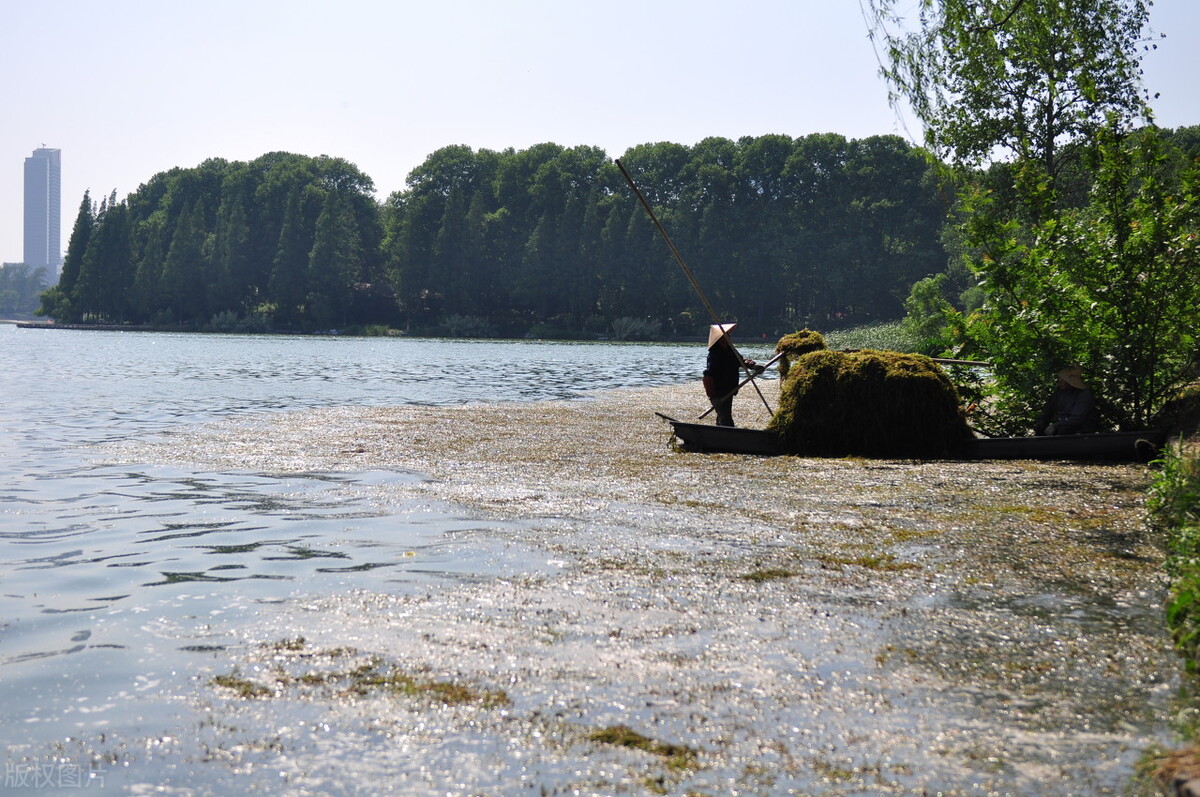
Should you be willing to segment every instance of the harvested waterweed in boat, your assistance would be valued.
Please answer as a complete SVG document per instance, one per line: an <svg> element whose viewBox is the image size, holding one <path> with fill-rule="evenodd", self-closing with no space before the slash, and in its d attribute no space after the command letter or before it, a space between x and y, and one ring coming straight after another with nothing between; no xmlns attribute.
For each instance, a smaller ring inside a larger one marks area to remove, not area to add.
<svg viewBox="0 0 1200 797"><path fill-rule="evenodd" d="M960 453L973 436L961 415L957 391L941 369L926 356L869 350L850 352L812 351L795 360L780 388L780 406L767 428L781 435L786 452L799 455L922 458L950 456Z"/></svg>
<svg viewBox="0 0 1200 797"><path fill-rule="evenodd" d="M782 378L786 378L791 365L796 360L809 352L827 349L826 341L820 332L804 329L780 338L775 349L775 353L785 355L779 360L778 370Z"/></svg>

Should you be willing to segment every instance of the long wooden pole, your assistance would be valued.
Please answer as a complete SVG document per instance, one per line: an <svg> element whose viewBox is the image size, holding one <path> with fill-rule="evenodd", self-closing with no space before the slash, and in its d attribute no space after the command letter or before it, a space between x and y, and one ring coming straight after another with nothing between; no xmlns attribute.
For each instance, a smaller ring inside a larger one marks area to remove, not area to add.
<svg viewBox="0 0 1200 797"><path fill-rule="evenodd" d="M697 280L644 196L620 160L616 158L614 162L662 237L713 321L722 330L722 335L735 354L742 368L750 375L749 379L769 413L774 413L754 379L755 374L730 339L723 323L704 293Z"/></svg>

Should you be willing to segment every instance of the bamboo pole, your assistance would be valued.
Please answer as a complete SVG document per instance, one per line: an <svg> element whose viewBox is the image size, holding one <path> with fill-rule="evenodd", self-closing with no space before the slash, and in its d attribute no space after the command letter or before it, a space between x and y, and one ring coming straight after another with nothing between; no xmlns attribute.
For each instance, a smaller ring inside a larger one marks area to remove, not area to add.
<svg viewBox="0 0 1200 797"><path fill-rule="evenodd" d="M735 354L742 368L750 375L747 380L753 385L768 412L773 415L773 411L754 379L756 375L729 337L724 324L705 295L697 280L644 196L620 160L616 158L614 162L662 237L700 300L709 314L713 323L721 329L723 337Z"/></svg>

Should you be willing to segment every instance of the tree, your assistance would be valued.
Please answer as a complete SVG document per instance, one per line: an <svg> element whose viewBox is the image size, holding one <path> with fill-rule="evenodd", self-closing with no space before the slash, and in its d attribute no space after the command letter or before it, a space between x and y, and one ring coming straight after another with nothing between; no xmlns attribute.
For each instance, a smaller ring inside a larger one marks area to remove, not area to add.
<svg viewBox="0 0 1200 797"><path fill-rule="evenodd" d="M1059 152L1064 142L1089 139L1113 115L1126 122L1149 114L1139 78L1143 30L1147 22L1149 0L919 0L918 30L891 33L887 27L901 23L894 10L900 0L870 0L877 34L882 35L890 61L883 72L893 88L893 101L905 99L925 128L925 142L935 154L958 164L979 165L999 154L1041 165L1037 179L1054 180L1060 171Z"/></svg>
<svg viewBox="0 0 1200 797"><path fill-rule="evenodd" d="M1176 179L1159 138L1144 133L1132 137L1111 129L1098 135L1097 177L1089 204L1036 224L1027 236L1019 222L1003 220L989 210L990 195L981 191L968 200L968 239L980 255L971 262L988 295L983 307L973 315L952 314L964 355L991 358L997 382L995 416L996 431L1014 432L1026 427L1047 387L1047 375L1068 364L1081 363L1109 424L1126 429L1146 428L1177 386L1195 375L1200 341L1200 280L1200 176L1193 165Z"/></svg>
<svg viewBox="0 0 1200 797"><path fill-rule="evenodd" d="M212 293L215 307L220 310L248 309L256 294L250 259L251 250L249 245L251 234L246 211L244 190L237 180L231 184L228 180L222 192L223 198L218 210L213 253L215 280Z"/></svg>
<svg viewBox="0 0 1200 797"><path fill-rule="evenodd" d="M352 296L352 285L360 271L360 244L356 220L341 191L331 187L326 194L316 226L313 245L308 258L308 283L310 291L306 300L312 322L320 330L344 325Z"/></svg>
<svg viewBox="0 0 1200 797"><path fill-rule="evenodd" d="M162 277L162 288L165 299L174 312L174 320L181 324L185 322L197 323L207 321L205 294L207 286L205 282L203 209L198 198L180 216L164 263Z"/></svg>
<svg viewBox="0 0 1200 797"><path fill-rule="evenodd" d="M46 270L43 266L35 268L23 263L0 265L0 315L23 314L33 312L38 306L38 294L46 287Z"/></svg>
<svg viewBox="0 0 1200 797"><path fill-rule="evenodd" d="M1073 362L1084 364L1113 424L1144 427L1172 389L1195 366L1196 293L1186 275L1195 271L1195 177L1178 180L1171 174L1157 132L1149 127L1130 137L1133 124L1152 115L1139 78L1149 0L920 0L919 31L886 37L890 63L884 71L898 98L906 98L924 125L927 145L960 168L960 210L955 242L983 290L983 304L976 313L949 312L959 353L992 361L996 379L990 387L995 430L1011 432L1027 428L1053 371ZM921 282L909 302L914 311L936 307L936 283ZM878 31L894 21L895 0L871 0ZM1067 151L1079 159L1066 180ZM987 172L968 170L991 162Z"/></svg>
<svg viewBox="0 0 1200 797"><path fill-rule="evenodd" d="M75 322L81 319L76 307L76 285L87 246L96 222L96 209L89 192L85 191L72 231L58 284L43 294L41 306L38 311L38 315L47 315L63 323Z"/></svg>
<svg viewBox="0 0 1200 797"><path fill-rule="evenodd" d="M301 208L300 188L294 187L287 197L269 284L269 296L275 307L275 322L277 327L283 329L298 329L302 323L305 299L309 292L307 263L311 245L305 233Z"/></svg>

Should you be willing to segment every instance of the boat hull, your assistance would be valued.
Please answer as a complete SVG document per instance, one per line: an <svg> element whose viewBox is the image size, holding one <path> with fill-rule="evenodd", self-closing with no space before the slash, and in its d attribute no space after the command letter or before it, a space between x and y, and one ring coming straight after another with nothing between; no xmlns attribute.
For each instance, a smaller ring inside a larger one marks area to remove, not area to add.
<svg viewBox="0 0 1200 797"><path fill-rule="evenodd" d="M730 453L769 456L784 454L782 442L778 436L773 433L763 430L690 423L676 420L658 412L658 415L671 423L676 438L689 450L707 453Z"/></svg>
<svg viewBox="0 0 1200 797"><path fill-rule="evenodd" d="M1056 436L976 439L963 455L964 459L1020 459L1098 461L1147 461L1157 455L1166 438L1165 432L1141 431ZM785 454L783 443L779 436L765 430L726 427L685 422L657 413L661 417L671 423L674 435L687 450L708 453L726 453L771 456Z"/></svg>
<svg viewBox="0 0 1200 797"><path fill-rule="evenodd" d="M972 456L979 459L1006 459L1148 461L1156 456L1166 440L1166 432L1139 431L1033 437L995 438L980 438L973 443Z"/></svg>

